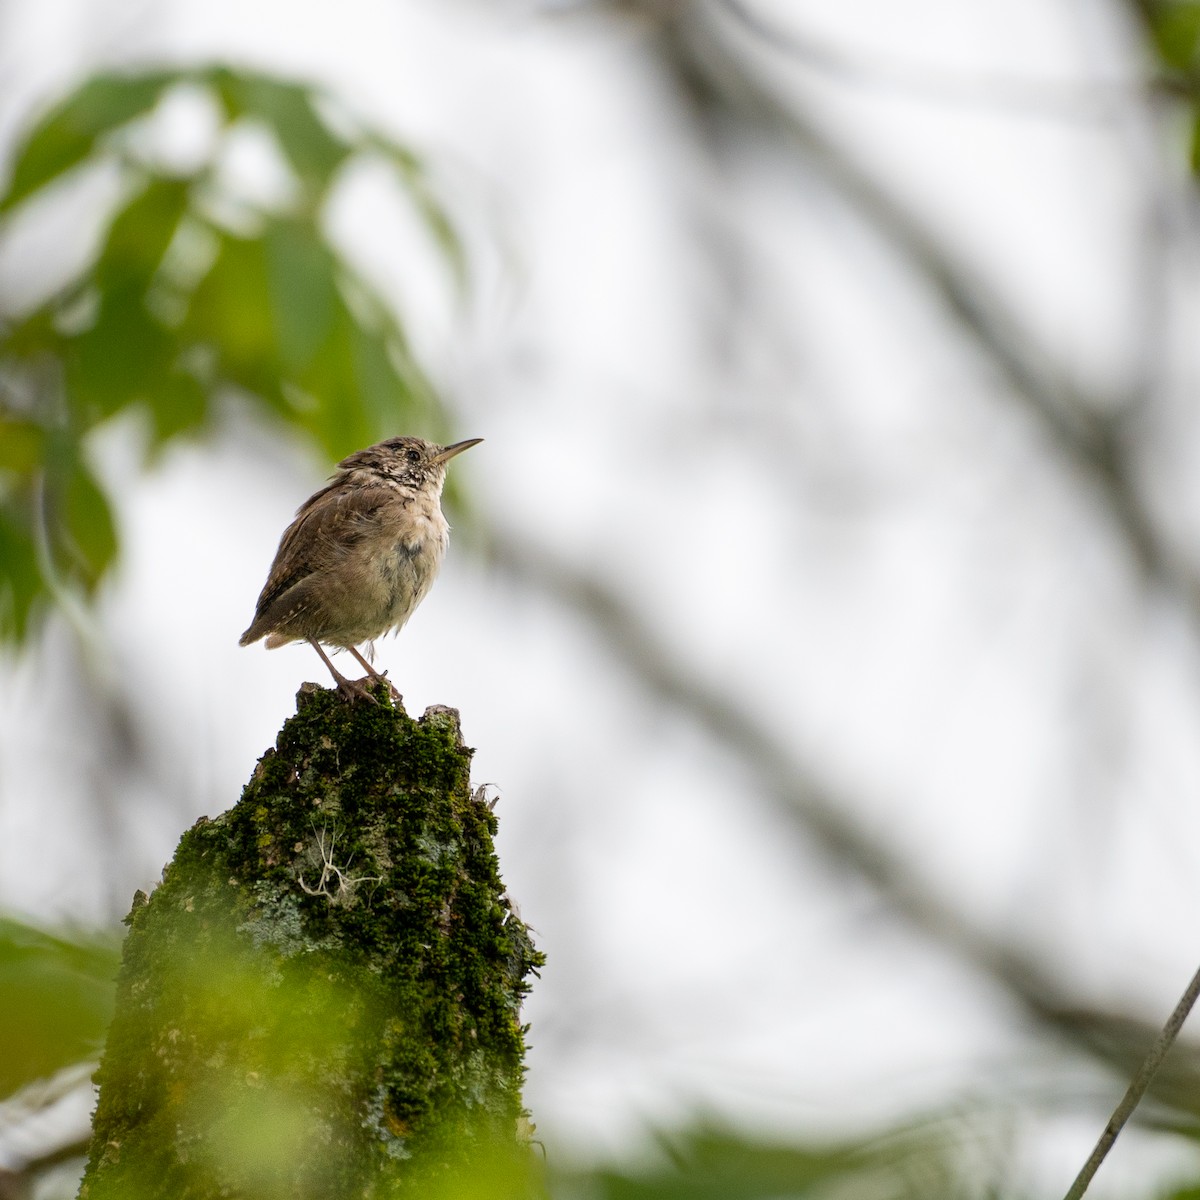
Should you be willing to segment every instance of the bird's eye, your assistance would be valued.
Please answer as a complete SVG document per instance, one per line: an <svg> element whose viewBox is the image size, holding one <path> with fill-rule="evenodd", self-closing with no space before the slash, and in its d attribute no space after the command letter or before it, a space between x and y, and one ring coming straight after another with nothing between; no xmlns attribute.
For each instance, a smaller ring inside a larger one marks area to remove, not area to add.
<svg viewBox="0 0 1200 1200"><path fill-rule="evenodd" d="M421 458L420 452L415 449L409 449L406 453L406 457L409 462L413 464L420 462Z"/></svg>

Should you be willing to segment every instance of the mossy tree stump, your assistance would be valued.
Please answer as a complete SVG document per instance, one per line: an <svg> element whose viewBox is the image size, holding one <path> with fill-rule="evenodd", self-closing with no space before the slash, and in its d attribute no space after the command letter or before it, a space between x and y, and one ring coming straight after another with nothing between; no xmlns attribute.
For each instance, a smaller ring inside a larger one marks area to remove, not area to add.
<svg viewBox="0 0 1200 1200"><path fill-rule="evenodd" d="M333 692L305 684L297 706L233 809L186 832L154 895L135 897L119 980L116 1012L98 1076L100 1092L81 1198L148 1197L383 1197L461 1192L454 1180L494 1178L481 1194L501 1194L529 1155L521 1132L524 1037L518 1006L541 959L505 896L493 848L495 815L469 784L469 759L453 709L431 709L417 722L390 705L346 704Z"/></svg>

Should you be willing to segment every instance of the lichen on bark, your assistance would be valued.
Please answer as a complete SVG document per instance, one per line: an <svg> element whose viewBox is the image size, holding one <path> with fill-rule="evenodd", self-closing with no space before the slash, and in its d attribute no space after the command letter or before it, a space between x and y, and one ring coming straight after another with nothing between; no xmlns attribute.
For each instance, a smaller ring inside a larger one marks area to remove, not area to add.
<svg viewBox="0 0 1200 1200"><path fill-rule="evenodd" d="M417 722L389 704L346 704L333 692L305 684L296 708L232 809L187 831L153 895L135 897L118 985L117 1007L97 1079L100 1090L81 1198L350 1197L433 1195L464 1171L518 1181L528 1154L521 1094L525 1043L519 1005L542 959L504 892L493 847L496 816L469 782L470 759L454 709L432 708Z"/></svg>

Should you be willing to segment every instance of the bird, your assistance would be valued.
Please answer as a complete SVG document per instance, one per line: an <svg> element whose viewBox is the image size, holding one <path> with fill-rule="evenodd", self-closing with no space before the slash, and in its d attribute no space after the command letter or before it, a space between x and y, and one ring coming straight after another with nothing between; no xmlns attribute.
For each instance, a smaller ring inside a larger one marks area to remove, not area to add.
<svg viewBox="0 0 1200 1200"><path fill-rule="evenodd" d="M316 650L336 681L337 691L349 701L362 699L379 704L369 687L382 681L398 699L394 686L356 648L404 625L429 591L446 553L450 531L440 503L448 461L484 440L476 437L444 446L412 436L394 436L343 458L329 482L302 504L282 536L250 624L238 641L244 647L263 639L268 649L305 640ZM367 679L352 682L338 671L323 647L348 650L369 674Z"/></svg>

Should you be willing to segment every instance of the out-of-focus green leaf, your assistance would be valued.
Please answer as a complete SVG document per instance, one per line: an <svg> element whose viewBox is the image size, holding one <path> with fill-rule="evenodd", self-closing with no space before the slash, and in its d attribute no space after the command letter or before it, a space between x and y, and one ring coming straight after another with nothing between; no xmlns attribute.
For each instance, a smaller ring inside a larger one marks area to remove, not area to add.
<svg viewBox="0 0 1200 1200"><path fill-rule="evenodd" d="M71 339L64 351L67 366L68 400L81 429L120 410L160 389L177 349L171 331L149 310L147 299L152 283L186 210L189 192L186 183L171 179L152 180L115 217L96 267L94 283L100 303L94 320Z"/></svg>
<svg viewBox="0 0 1200 1200"><path fill-rule="evenodd" d="M787 1200L791 1198L878 1197L894 1200L962 1200L995 1193L978 1174L978 1165L960 1160L945 1123L928 1127L914 1126L865 1141L837 1143L772 1142L705 1127L660 1138L662 1164L637 1171L600 1170L574 1175L552 1174L552 1193L583 1194L594 1200Z"/></svg>
<svg viewBox="0 0 1200 1200"><path fill-rule="evenodd" d="M145 289L158 270L187 210L191 186L189 181L170 178L150 179L114 218L97 263L96 283L102 289L134 279Z"/></svg>
<svg viewBox="0 0 1200 1200"><path fill-rule="evenodd" d="M10 919L0 919L0 1094L8 1094L27 1083L98 1054L111 1015L119 956L118 938L55 936Z"/></svg>
<svg viewBox="0 0 1200 1200"><path fill-rule="evenodd" d="M259 396L285 417L292 416L281 389L281 375L277 352L277 331L265 246L262 239L224 234L214 264L195 290L185 317L177 333L182 341L206 347L214 354L216 377Z"/></svg>
<svg viewBox="0 0 1200 1200"><path fill-rule="evenodd" d="M80 425L84 428L131 405L156 385L168 367L175 349L175 342L169 331L153 318L146 306L144 291L135 281L129 281L122 287L113 287L103 294L100 310L95 322L72 341L66 352L68 401Z"/></svg>
<svg viewBox="0 0 1200 1200"><path fill-rule="evenodd" d="M0 196L0 213L7 211L62 174L77 166L93 152L100 137L152 109L166 87L179 77L174 72L156 72L139 75L102 75L90 80L44 117L24 139L16 155L7 189Z"/></svg>
<svg viewBox="0 0 1200 1200"><path fill-rule="evenodd" d="M146 398L153 422L154 446L161 446L179 434L198 430L206 423L209 414L207 389L193 375L177 370L163 376Z"/></svg>
<svg viewBox="0 0 1200 1200"><path fill-rule="evenodd" d="M37 469L42 461L44 453L44 430L34 422L18 418L6 418L0 415L0 472L6 471L26 475Z"/></svg>
<svg viewBox="0 0 1200 1200"><path fill-rule="evenodd" d="M45 595L34 542L30 531L28 515L24 508L10 499L0 503L0 636L20 641L26 636L37 601Z"/></svg>
<svg viewBox="0 0 1200 1200"><path fill-rule="evenodd" d="M349 155L351 147L329 129L314 110L308 90L298 84L218 68L209 76L230 118L251 117L262 120L271 128L288 160L302 181L319 193L326 187L337 169Z"/></svg>
<svg viewBox="0 0 1200 1200"><path fill-rule="evenodd" d="M18 320L11 320L0 328L0 362L14 358L23 359L32 358L49 352L55 355L61 348L61 340L56 326L54 307L44 306Z"/></svg>
<svg viewBox="0 0 1200 1200"><path fill-rule="evenodd" d="M320 403L297 414L305 427L314 434L328 455L336 460L358 447L376 440L378 427L368 414L356 374L355 350L358 330L343 298L339 296L332 326L321 352L296 381L305 394L320 398Z"/></svg>
<svg viewBox="0 0 1200 1200"><path fill-rule="evenodd" d="M283 218L268 223L261 238L245 239L226 234L212 269L198 286L180 332L190 339L213 346L218 355L217 373L227 383L262 396L290 419L313 433L332 458L340 458L353 449L394 432L410 418L423 427L433 406L431 390L408 354L398 327L387 322L381 306L362 304L357 312L348 304L340 275L343 270L310 226ZM407 359L411 365L409 376L396 367ZM297 403L297 396L309 397L309 403Z"/></svg>
<svg viewBox="0 0 1200 1200"><path fill-rule="evenodd" d="M1200 4L1192 0L1168 0L1168 2L1155 5L1151 10L1150 29L1156 49L1164 64L1175 71L1187 71L1196 65L1197 42L1200 37Z"/></svg>
<svg viewBox="0 0 1200 1200"><path fill-rule="evenodd" d="M409 378L397 368L397 357L403 362L407 357L407 347L395 339L388 339L385 333L356 324L351 327L354 373L366 420L372 429L381 435L406 424L416 428L424 427L428 416L423 387L413 387Z"/></svg>
<svg viewBox="0 0 1200 1200"><path fill-rule="evenodd" d="M271 223L264 234L271 301L277 329L279 357L284 368L293 373L302 373L322 350L329 335L338 303L337 263L330 249L320 240L316 226L298 221L278 220Z"/></svg>
<svg viewBox="0 0 1200 1200"><path fill-rule="evenodd" d="M707 1131L663 1139L663 1147L670 1162L639 1173L621 1173L601 1170L588 1177L589 1194L599 1200L776 1200L816 1194L816 1188L848 1175L852 1164L849 1153L841 1148L817 1149L783 1144L771 1145Z"/></svg>
<svg viewBox="0 0 1200 1200"><path fill-rule="evenodd" d="M60 505L55 529L56 539L66 553L73 576L82 582L87 592L93 590L114 558L117 544L115 525L107 498L91 474L77 461L62 484Z"/></svg>

